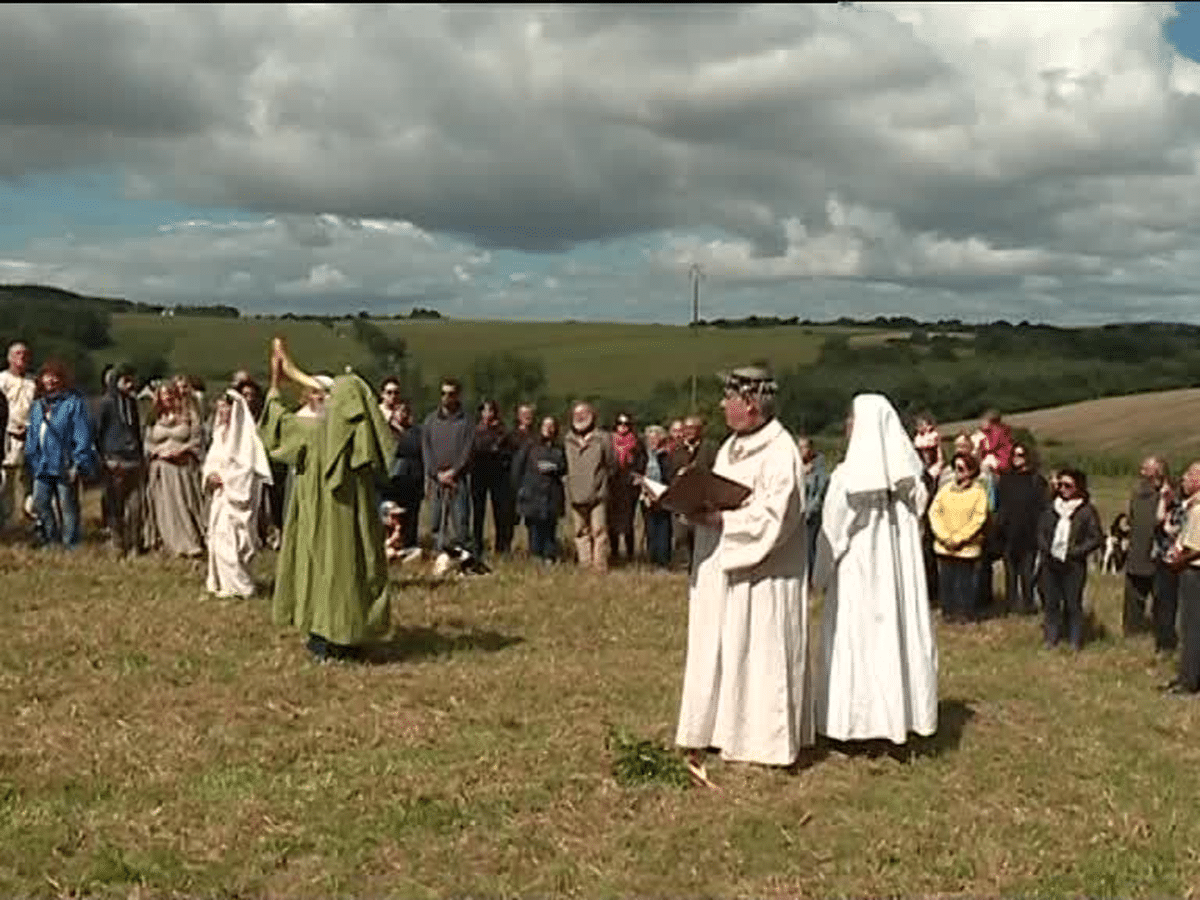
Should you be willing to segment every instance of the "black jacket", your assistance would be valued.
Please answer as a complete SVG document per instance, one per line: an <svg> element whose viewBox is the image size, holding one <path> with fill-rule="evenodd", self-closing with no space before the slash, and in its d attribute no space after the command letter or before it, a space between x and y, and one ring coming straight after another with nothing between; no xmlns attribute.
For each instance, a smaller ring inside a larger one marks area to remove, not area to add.
<svg viewBox="0 0 1200 900"><path fill-rule="evenodd" d="M538 442L526 445L517 452L512 465L512 479L517 488L516 503L518 515L528 520L557 520L565 511L565 492L563 482L567 470L565 451L559 446Z"/></svg>
<svg viewBox="0 0 1200 900"><path fill-rule="evenodd" d="M396 452L390 472L390 478L393 485L401 491L413 497L420 497L423 492L424 473L421 426L413 423L404 432L396 437Z"/></svg>
<svg viewBox="0 0 1200 900"><path fill-rule="evenodd" d="M1089 500L1085 500L1071 518L1068 541L1067 562L1082 564L1086 562L1087 557L1103 545L1104 535L1097 510ZM1050 552L1058 520L1058 516L1051 502L1044 511L1039 521L1038 532L1038 547L1048 563L1051 559Z"/></svg>
<svg viewBox="0 0 1200 900"><path fill-rule="evenodd" d="M96 447L101 458L114 458L131 462L143 459L142 432L137 400L133 397L121 394L115 384L100 402L96 420Z"/></svg>
<svg viewBox="0 0 1200 900"><path fill-rule="evenodd" d="M1037 549L1037 532L1039 520L1046 506L1048 485L1045 478L1036 472L1010 471L1001 474L997 486L996 530L1000 549L1008 551L1031 551Z"/></svg>

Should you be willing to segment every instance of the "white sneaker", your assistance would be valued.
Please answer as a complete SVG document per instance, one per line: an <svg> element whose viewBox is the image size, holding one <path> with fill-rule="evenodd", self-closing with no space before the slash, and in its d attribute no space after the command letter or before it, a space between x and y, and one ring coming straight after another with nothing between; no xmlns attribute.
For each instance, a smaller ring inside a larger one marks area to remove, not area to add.
<svg viewBox="0 0 1200 900"><path fill-rule="evenodd" d="M412 547L402 551L399 560L402 565L411 563L420 560L424 554L420 547Z"/></svg>
<svg viewBox="0 0 1200 900"><path fill-rule="evenodd" d="M451 568L452 564L452 560L449 554L443 551L439 553L434 563L433 574L437 577L441 577L447 574Z"/></svg>

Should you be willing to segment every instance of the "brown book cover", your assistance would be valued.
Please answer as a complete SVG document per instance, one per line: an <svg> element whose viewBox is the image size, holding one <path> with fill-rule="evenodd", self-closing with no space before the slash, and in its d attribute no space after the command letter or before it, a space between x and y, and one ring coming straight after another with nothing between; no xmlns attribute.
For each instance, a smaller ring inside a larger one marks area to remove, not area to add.
<svg viewBox="0 0 1200 900"><path fill-rule="evenodd" d="M751 489L745 485L703 469L686 469L675 479L658 498L659 506L686 517L709 509L724 510L736 509L751 495Z"/></svg>

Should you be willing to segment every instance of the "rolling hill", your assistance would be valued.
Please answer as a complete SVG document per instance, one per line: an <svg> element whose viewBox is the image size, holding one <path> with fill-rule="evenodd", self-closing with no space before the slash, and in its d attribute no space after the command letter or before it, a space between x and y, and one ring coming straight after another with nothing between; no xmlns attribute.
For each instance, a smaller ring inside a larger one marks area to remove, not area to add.
<svg viewBox="0 0 1200 900"><path fill-rule="evenodd" d="M1068 459L1073 453L1088 457L1102 456L1134 461L1142 455L1154 452L1164 455L1178 466L1184 461L1200 458L1200 431L1194 423L1200 422L1200 387L1111 397L1005 415L1005 420L1012 426L1030 429L1049 458ZM940 425L943 436L951 437L960 430L972 430L978 424L972 420Z"/></svg>

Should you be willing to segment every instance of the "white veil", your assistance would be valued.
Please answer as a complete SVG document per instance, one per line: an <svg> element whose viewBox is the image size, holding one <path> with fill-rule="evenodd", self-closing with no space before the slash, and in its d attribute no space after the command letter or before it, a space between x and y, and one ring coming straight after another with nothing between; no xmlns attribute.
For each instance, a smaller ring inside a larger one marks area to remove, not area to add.
<svg viewBox="0 0 1200 900"><path fill-rule="evenodd" d="M878 394L859 394L853 400L853 424L844 461L843 484L848 494L892 491L912 482L921 483L923 467L920 459L894 408L885 396Z"/></svg>

